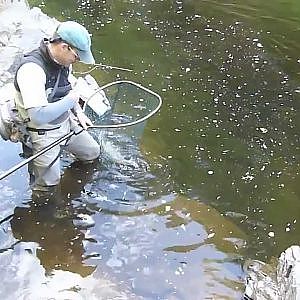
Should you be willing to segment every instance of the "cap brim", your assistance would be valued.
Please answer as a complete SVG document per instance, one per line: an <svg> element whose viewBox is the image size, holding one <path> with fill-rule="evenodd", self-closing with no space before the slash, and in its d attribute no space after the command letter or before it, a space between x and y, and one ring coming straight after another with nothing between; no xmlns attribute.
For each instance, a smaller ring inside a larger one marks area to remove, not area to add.
<svg viewBox="0 0 300 300"><path fill-rule="evenodd" d="M77 49L76 49L80 59L80 61L86 64L95 64L95 60L91 51L89 50L90 51L85 51Z"/></svg>

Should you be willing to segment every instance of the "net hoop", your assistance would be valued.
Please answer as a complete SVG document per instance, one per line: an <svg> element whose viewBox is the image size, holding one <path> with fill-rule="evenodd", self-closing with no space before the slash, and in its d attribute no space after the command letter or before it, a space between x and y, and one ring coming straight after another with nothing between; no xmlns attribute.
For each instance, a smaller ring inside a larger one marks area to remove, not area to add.
<svg viewBox="0 0 300 300"><path fill-rule="evenodd" d="M115 81L102 86L102 87L97 88L93 94L86 100L83 107L83 111L85 111L87 106L90 99L102 90L114 85L125 83L133 85L151 94L157 98L158 100L158 105L149 113L147 115L140 118L134 121L118 124L93 125L88 127L91 128L123 128L131 126L136 125L145 121L151 117L158 112L162 105L162 99L160 95L136 82L125 80L118 80L120 81Z"/></svg>

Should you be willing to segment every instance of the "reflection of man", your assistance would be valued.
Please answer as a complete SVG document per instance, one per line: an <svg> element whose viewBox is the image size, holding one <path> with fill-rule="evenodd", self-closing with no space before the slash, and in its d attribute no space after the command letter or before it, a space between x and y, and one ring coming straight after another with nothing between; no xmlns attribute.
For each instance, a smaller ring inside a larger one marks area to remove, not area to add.
<svg viewBox="0 0 300 300"><path fill-rule="evenodd" d="M78 61L89 64L93 64L94 60L91 50L91 40L88 31L81 25L72 21L60 23L51 39L44 39L41 43L39 48L24 56L17 70L14 84L17 91L15 100L19 115L26 124L32 143L32 151L36 153L71 131L79 132L82 128L86 129L88 125L92 125L90 120L84 113L78 103L79 97L78 93L73 90L69 81L70 65ZM37 158L33 161L33 172L36 180L34 190L46 190L51 186L56 186L60 179L60 146L58 145ZM65 147L81 161L91 161L97 158L100 153L99 145L85 129L81 133L72 136Z"/></svg>
<svg viewBox="0 0 300 300"><path fill-rule="evenodd" d="M83 164L76 162L66 169L61 181L61 192L53 193L42 193L34 192L29 207L17 207L14 212L14 215L11 221L11 226L14 237L24 242L37 242L40 247L37 251L37 255L46 271L50 273L52 269L70 271L85 276L91 274L95 268L91 266L84 265L84 249L83 245L84 233L80 229L78 224L76 228L73 223L74 219L78 219L77 215L78 211L86 214L87 210L84 208L75 209L72 205L72 199L79 197L82 190L85 184L90 181L97 163L89 164ZM85 225L84 223L80 225L82 229L92 224Z"/></svg>

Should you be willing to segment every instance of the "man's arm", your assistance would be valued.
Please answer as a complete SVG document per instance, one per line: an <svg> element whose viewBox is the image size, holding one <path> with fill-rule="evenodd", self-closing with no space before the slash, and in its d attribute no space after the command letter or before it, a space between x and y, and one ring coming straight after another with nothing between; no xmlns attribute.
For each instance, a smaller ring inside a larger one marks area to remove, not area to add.
<svg viewBox="0 0 300 300"><path fill-rule="evenodd" d="M65 112L73 108L73 107L76 102L76 99L74 102L74 98L69 98L68 95L67 96L63 98L59 101L52 103L50 103L46 106L30 108L27 110L30 120L38 126L43 124L48 123L56 119Z"/></svg>
<svg viewBox="0 0 300 300"><path fill-rule="evenodd" d="M65 112L73 108L77 104L78 100L78 96L76 92L71 92L59 101L52 103L48 103L47 97L45 91L46 75L44 71L40 66L35 63L29 63L25 64L21 66L17 73L17 81L19 86L23 101L24 107L27 110L30 120L38 126L44 124L48 123L56 119L60 116ZM32 82L34 82L34 89L32 86Z"/></svg>

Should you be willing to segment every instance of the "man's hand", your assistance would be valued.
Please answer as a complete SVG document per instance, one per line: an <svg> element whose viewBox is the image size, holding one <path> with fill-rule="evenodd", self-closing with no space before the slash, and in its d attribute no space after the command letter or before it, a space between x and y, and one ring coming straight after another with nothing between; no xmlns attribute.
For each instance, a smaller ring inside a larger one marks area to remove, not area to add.
<svg viewBox="0 0 300 300"><path fill-rule="evenodd" d="M73 90L68 91L70 92L64 97L74 101L74 106L77 102L78 103L80 97L78 92L77 91L72 89Z"/></svg>
<svg viewBox="0 0 300 300"><path fill-rule="evenodd" d="M89 127L87 126L92 126L93 124L91 120L87 117L83 111L79 111L76 115L76 116L78 120L80 125L86 130Z"/></svg>

